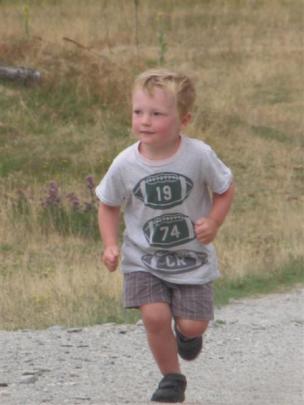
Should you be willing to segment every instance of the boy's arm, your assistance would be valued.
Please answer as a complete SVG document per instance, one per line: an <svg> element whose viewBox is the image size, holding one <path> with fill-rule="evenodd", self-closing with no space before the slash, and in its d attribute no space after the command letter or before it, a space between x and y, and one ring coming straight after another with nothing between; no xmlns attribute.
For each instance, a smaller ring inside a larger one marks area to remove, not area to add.
<svg viewBox="0 0 304 405"><path fill-rule="evenodd" d="M201 243L206 244L211 243L214 239L220 226L221 226L225 219L230 209L232 201L234 196L235 190L235 185L232 183L226 192L222 194L213 193L213 200L212 207L207 217L200 218L196 223L195 226L196 237Z"/></svg>
<svg viewBox="0 0 304 405"><path fill-rule="evenodd" d="M98 220L99 228L104 247L104 251L103 253L102 260L105 265L110 272L112 272L116 270L119 260L119 249L118 238L120 215L120 207L114 207L101 203L100 203L98 211Z"/></svg>

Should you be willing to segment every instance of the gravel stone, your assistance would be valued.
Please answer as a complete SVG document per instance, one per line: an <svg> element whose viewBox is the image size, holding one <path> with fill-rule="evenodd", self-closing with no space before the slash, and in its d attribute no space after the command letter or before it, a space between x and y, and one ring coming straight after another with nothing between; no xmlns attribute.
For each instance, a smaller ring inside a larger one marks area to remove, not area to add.
<svg viewBox="0 0 304 405"><path fill-rule="evenodd" d="M59 405L63 404L72 405L118 405L122 404L143 405L150 404L150 398L161 377L148 348L145 331L141 321L134 325L123 325L107 324L84 328L66 328L56 325L44 330L0 331L0 405L38 405L42 404ZM299 405L304 403L304 306L304 288L298 287L292 291L236 301L215 311L215 319L205 335L203 352L197 360L189 363L181 360L182 369L188 380L185 405Z"/></svg>

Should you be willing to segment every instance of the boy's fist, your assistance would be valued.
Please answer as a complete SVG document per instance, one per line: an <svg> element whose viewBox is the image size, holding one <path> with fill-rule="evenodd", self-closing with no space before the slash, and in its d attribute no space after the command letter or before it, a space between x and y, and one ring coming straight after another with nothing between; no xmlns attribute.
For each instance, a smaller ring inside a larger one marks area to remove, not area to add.
<svg viewBox="0 0 304 405"><path fill-rule="evenodd" d="M112 272L116 270L118 265L119 259L120 254L118 246L110 246L106 248L105 249L102 256L102 260L105 265L110 272Z"/></svg>
<svg viewBox="0 0 304 405"><path fill-rule="evenodd" d="M195 229L196 237L201 243L206 244L210 243L214 240L216 235L219 228L219 225L216 220L215 220L211 218L205 218L203 217L198 220L195 224Z"/></svg>

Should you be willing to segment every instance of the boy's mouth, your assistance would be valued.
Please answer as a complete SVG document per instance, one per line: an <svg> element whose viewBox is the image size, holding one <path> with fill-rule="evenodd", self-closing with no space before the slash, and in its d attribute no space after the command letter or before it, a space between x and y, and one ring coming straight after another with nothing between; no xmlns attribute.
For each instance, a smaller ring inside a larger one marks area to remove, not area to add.
<svg viewBox="0 0 304 405"><path fill-rule="evenodd" d="M155 133L151 131L150 131L140 131L140 134L147 135L151 135Z"/></svg>

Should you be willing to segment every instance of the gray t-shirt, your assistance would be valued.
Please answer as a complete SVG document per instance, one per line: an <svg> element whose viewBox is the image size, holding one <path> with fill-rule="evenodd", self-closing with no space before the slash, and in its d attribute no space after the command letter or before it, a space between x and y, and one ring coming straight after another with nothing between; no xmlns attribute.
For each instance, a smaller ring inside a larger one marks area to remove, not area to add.
<svg viewBox="0 0 304 405"><path fill-rule="evenodd" d="M96 189L96 194L102 203L112 206L122 206L124 213L125 227L121 267L123 273L138 271L147 271L166 281L178 284L204 284L217 278L219 274L215 249L212 244L204 245L195 238L194 224L199 218L208 216L212 203L211 192L222 194L228 189L232 181L232 175L230 169L219 159L210 146L201 141L182 136L180 146L177 152L169 159L158 161L151 161L144 158L138 151L139 142L132 145L120 153L115 159L104 177Z"/></svg>

